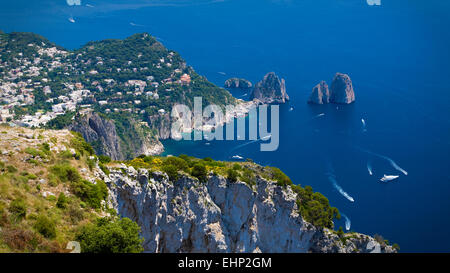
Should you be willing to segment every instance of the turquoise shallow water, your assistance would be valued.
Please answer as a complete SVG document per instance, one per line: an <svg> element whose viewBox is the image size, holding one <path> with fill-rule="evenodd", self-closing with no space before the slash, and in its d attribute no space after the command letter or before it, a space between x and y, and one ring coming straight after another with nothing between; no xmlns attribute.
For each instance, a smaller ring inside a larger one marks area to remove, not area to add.
<svg viewBox="0 0 450 273"><path fill-rule="evenodd" d="M5 31L30 31L38 33L65 47L75 48L88 41L106 38L123 38L137 32L148 32L157 37L169 48L179 51L196 70L218 85L233 76L243 77L255 82L261 79L266 72L275 71L286 80L290 103L280 107L280 148L274 152L259 152L259 142L242 146L246 141L222 142L165 142L168 154L188 154L200 157L211 157L218 160L230 160L233 155L252 158L259 164L281 167L297 184L308 185L321 192L351 220L351 229L372 235L378 233L398 244L405 252L425 252L450 251L450 236L447 230L450 212L450 175L447 170L450 162L450 89L449 84L450 38L448 32L450 20L447 15L450 10L448 1L413 1L401 0L383 1L380 7L369 6L363 0L247 1L235 0L212 3L208 1L169 1L162 5L148 5L149 1L117 1L111 4L106 1L82 1L95 7L68 7L64 1L20 1L11 2L1 1L0 28ZM305 103L313 86L321 80L327 80L329 84L337 71L350 74L355 87L357 103L347 106L312 106ZM385 184L378 181L384 174L401 175L397 181ZM387 158L408 172L407 177L395 168ZM367 162L372 166L373 176L368 175ZM351 202L343 195L342 190L355 200ZM367 132L363 130L361 119L365 119ZM232 91L239 98L246 92ZM73 17L76 23L69 23L68 17ZM343 219L337 225L346 226Z"/></svg>

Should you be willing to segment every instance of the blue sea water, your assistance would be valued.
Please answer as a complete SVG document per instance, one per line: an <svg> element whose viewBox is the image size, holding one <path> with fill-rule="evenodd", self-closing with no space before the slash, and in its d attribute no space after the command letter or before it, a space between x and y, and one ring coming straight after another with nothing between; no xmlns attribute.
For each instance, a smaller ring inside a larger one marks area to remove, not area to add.
<svg viewBox="0 0 450 273"><path fill-rule="evenodd" d="M67 48L76 48L89 41L107 38L123 38L138 32L148 32L156 37L166 46L177 51L200 73L219 86L229 77L243 77L257 83L268 71L274 71L285 79L291 102L280 107L280 148L274 152L259 152L259 142L241 146L249 141L222 142L186 142L166 141L167 154L187 154L199 157L211 157L218 160L231 160L232 155L239 155L261 164L280 167L296 184L309 185L322 193L351 220L351 229L371 235L380 234L391 242L399 244L403 252L450 252L450 174L448 169L450 165L450 68L449 1L381 0L381 6L369 6L365 0L271 0L189 1L185 0L151 1L140 0L122 1L82 1L82 6L68 6L65 1L0 1L0 29L7 32L16 31L36 32ZM357 98L356 103L346 106L327 105L323 106L306 105L306 101L313 86L321 80L331 81L336 72L348 73L352 78ZM400 175L398 180L386 184L378 181L385 174ZM394 168L389 161L374 154L386 156L408 172L406 176ZM350 201L339 192L339 187L354 199ZM373 176L369 175L367 168L368 161L372 166ZM237 98L246 92L232 91ZM344 227L346 222L342 219L335 224ZM333 185L331 174L340 187ZM68 17L73 17L75 23L69 22ZM366 120L365 131L361 120Z"/></svg>

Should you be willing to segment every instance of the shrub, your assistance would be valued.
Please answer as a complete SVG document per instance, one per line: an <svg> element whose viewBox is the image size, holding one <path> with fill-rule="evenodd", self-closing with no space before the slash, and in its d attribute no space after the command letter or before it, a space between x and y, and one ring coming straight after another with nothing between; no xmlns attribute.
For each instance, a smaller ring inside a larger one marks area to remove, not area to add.
<svg viewBox="0 0 450 273"><path fill-rule="evenodd" d="M304 188L298 185L291 185L292 190L297 193L297 204L299 208L300 213L305 220L310 223L317 227L324 228L333 228L333 219L340 219L340 215L338 209L330 206L328 199L320 193L316 192L313 192L312 187L308 186Z"/></svg>
<svg viewBox="0 0 450 273"><path fill-rule="evenodd" d="M34 225L35 230L45 237L48 238L55 238L56 236L56 227L55 223L46 216L44 215L39 215Z"/></svg>
<svg viewBox="0 0 450 273"><path fill-rule="evenodd" d="M77 196L83 201L87 203L94 208L101 208L101 201L107 197L108 190L105 184L102 180L97 180L95 184L85 180L80 180L71 184L71 189L73 193Z"/></svg>
<svg viewBox="0 0 450 273"><path fill-rule="evenodd" d="M278 182L276 183L281 186L293 185L291 184L293 184L289 177L285 174L278 168L274 167L271 167L272 175L274 180Z"/></svg>
<svg viewBox="0 0 450 273"><path fill-rule="evenodd" d="M103 155L99 155L98 158L101 163L106 164L111 162L111 158L109 156Z"/></svg>
<svg viewBox="0 0 450 273"><path fill-rule="evenodd" d="M231 182L236 182L238 179L238 175L237 171L236 171L232 169L228 169L227 172L227 179Z"/></svg>
<svg viewBox="0 0 450 273"><path fill-rule="evenodd" d="M86 164L87 164L89 169L92 171L92 170L95 166L96 162L96 159L94 158L87 158L86 160Z"/></svg>
<svg viewBox="0 0 450 273"><path fill-rule="evenodd" d="M240 178L241 178L241 180L250 186L256 184L256 178L254 172L249 169L245 168L244 168L243 172Z"/></svg>
<svg viewBox="0 0 450 273"><path fill-rule="evenodd" d="M26 153L34 157L40 156L38 157L45 158L46 156L46 154L42 151L35 149L36 148L27 147L25 150Z"/></svg>
<svg viewBox="0 0 450 273"><path fill-rule="evenodd" d="M81 228L76 235L76 240L80 243L82 252L87 253L138 253L143 251L142 243L143 239L139 236L140 228L137 224L128 218L124 218L119 220L108 218L99 218L95 224L89 224Z"/></svg>
<svg viewBox="0 0 450 273"><path fill-rule="evenodd" d="M135 168L135 169L144 168L150 168L150 163L145 162L143 159L138 157L134 159L129 162L129 165Z"/></svg>
<svg viewBox="0 0 450 273"><path fill-rule="evenodd" d="M337 232L338 237L341 238L344 236L344 232L342 226L340 226Z"/></svg>
<svg viewBox="0 0 450 273"><path fill-rule="evenodd" d="M152 163L153 159L153 156L146 156L143 158L144 162L148 163Z"/></svg>
<svg viewBox="0 0 450 273"><path fill-rule="evenodd" d="M178 180L179 176L177 167L173 165L165 165L161 168L163 172L164 172L168 175L170 180L174 182Z"/></svg>
<svg viewBox="0 0 450 273"><path fill-rule="evenodd" d="M81 202L80 204L73 202L68 205L67 211L69 215L70 219L72 223L77 223L83 220L84 218L84 213L82 209L80 208L81 206Z"/></svg>
<svg viewBox="0 0 450 273"><path fill-rule="evenodd" d="M31 173L27 175L27 178L31 180L34 180L38 178L35 174L31 174Z"/></svg>
<svg viewBox="0 0 450 273"><path fill-rule="evenodd" d="M239 171L242 169L241 165L237 164L239 163L234 163L232 168L234 169L232 170Z"/></svg>
<svg viewBox="0 0 450 273"><path fill-rule="evenodd" d="M63 209L67 207L68 199L65 195L65 194L61 192L58 197L56 205L57 207Z"/></svg>
<svg viewBox="0 0 450 273"><path fill-rule="evenodd" d="M49 143L42 143L42 145L41 146L43 151L50 151L50 147Z"/></svg>
<svg viewBox="0 0 450 273"><path fill-rule="evenodd" d="M204 182L206 182L207 178L207 172L206 167L202 164L197 163L197 164L194 165L192 171L191 170L191 175L199 179L199 181Z"/></svg>
<svg viewBox="0 0 450 273"><path fill-rule="evenodd" d="M110 173L109 169L104 165L101 163L98 164L100 169L107 175L111 174Z"/></svg>
<svg viewBox="0 0 450 273"><path fill-rule="evenodd" d="M182 170L184 171L188 169L188 165L184 159L177 157L172 156L165 159L163 163L163 166L171 165L175 166L177 170Z"/></svg>
<svg viewBox="0 0 450 273"><path fill-rule="evenodd" d="M22 198L17 198L10 203L9 207L9 211L18 219L22 219L26 217L27 210L27 206L25 202Z"/></svg>
<svg viewBox="0 0 450 273"><path fill-rule="evenodd" d="M16 173L18 171L17 168L13 167L15 166L10 165L9 164L6 168L9 173Z"/></svg>
<svg viewBox="0 0 450 273"><path fill-rule="evenodd" d="M81 134L76 132L72 132L73 137L70 142L71 146L72 147L83 155L86 153L89 155L93 155L94 154L94 150L91 145L86 142Z"/></svg>
<svg viewBox="0 0 450 273"><path fill-rule="evenodd" d="M13 228L6 228L2 230L2 234L3 240L12 250L17 250L21 251L28 250L34 250L39 243L39 239L35 236L34 232L30 230L26 230L19 227Z"/></svg>
<svg viewBox="0 0 450 273"><path fill-rule="evenodd" d="M66 159L71 159L73 156L72 152L68 151L70 150L67 150L60 152L59 155L61 158Z"/></svg>
<svg viewBox="0 0 450 273"><path fill-rule="evenodd" d="M187 155L183 154L179 155L178 157L182 159L187 163L189 167L191 167L194 165L191 165L193 161L192 159L194 158Z"/></svg>
<svg viewBox="0 0 450 273"><path fill-rule="evenodd" d="M62 182L75 182L80 180L81 178L80 174L79 174L77 169L73 167L68 164L59 164L52 166L50 169L50 173L54 175L58 179Z"/></svg>

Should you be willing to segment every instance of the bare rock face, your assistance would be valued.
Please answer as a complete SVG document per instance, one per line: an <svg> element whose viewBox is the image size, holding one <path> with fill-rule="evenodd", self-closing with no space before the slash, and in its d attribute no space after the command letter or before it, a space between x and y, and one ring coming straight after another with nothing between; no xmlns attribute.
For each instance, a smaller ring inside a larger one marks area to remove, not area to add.
<svg viewBox="0 0 450 273"><path fill-rule="evenodd" d="M283 79L280 80L278 76L273 72L271 72L265 75L264 79L256 84L254 89L252 92L250 99L255 99L259 100L262 104L279 103L284 103L290 99L286 91L285 80Z"/></svg>
<svg viewBox="0 0 450 273"><path fill-rule="evenodd" d="M148 123L151 129L156 130L158 133L158 138L164 140L169 138L170 137L171 129L171 121L170 114L159 114L151 116L148 119Z"/></svg>
<svg viewBox="0 0 450 273"><path fill-rule="evenodd" d="M314 87L310 96L308 103L315 104L326 104L330 102L330 94L328 86L326 82L322 81Z"/></svg>
<svg viewBox="0 0 450 273"><path fill-rule="evenodd" d="M123 160L124 158L121 152L121 148L119 138L116 131L116 128L113 121L107 120L101 117L96 113L89 113L81 117L78 117L69 127L70 130L81 133L86 141L90 143L96 143L96 145L93 145L96 152L98 154L106 155L110 157L114 160Z"/></svg>
<svg viewBox="0 0 450 273"><path fill-rule="evenodd" d="M249 89L253 87L252 83L249 81L245 79L239 78L231 78L226 81L225 82L224 87L228 88L239 89Z"/></svg>
<svg viewBox="0 0 450 273"><path fill-rule="evenodd" d="M346 74L340 73L336 73L336 74L331 85L331 87L330 102L334 103L343 104L349 104L355 101L355 95L350 77Z"/></svg>
<svg viewBox="0 0 450 273"><path fill-rule="evenodd" d="M115 123L111 120L102 117L96 113L92 112L76 118L68 128L70 130L81 133L86 141L92 145L96 153L100 155L106 155L110 157L114 160L123 160L136 157L140 155L154 155L162 153L164 149L163 145L156 139L154 139L147 135L139 134L134 134L135 136L132 142L126 142L118 136ZM136 133L139 128L139 124L134 123L127 129ZM165 128L163 125L161 128Z"/></svg>
<svg viewBox="0 0 450 273"><path fill-rule="evenodd" d="M194 178L185 175L175 182L170 182L167 175L161 172L150 173L147 169L134 169L123 164L118 168L111 168L108 176L98 169L99 178L104 179L109 189L109 203L123 217L127 217L137 222L141 227L145 251L150 252L189 253L224 252L243 253L266 252L270 253L287 252L396 252L389 246L383 248L368 236L355 233L343 244L341 239L332 231L319 229L302 219L296 203L297 195L290 187L282 187L273 182L258 177L256 184L251 187L240 181L233 183L221 176L210 175L207 182L203 183Z"/></svg>

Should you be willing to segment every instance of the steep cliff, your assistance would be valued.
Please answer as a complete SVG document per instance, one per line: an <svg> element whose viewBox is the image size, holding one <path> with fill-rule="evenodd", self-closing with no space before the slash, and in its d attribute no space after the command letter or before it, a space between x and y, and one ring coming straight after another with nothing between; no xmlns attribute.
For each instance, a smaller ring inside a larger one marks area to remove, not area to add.
<svg viewBox="0 0 450 273"><path fill-rule="evenodd" d="M355 95L352 82L350 78L347 74L337 73L333 79L330 89L325 81L321 81L319 84L314 87L312 91L308 100L308 103L313 104L325 104L329 103L344 104L352 104L355 100Z"/></svg>
<svg viewBox="0 0 450 273"><path fill-rule="evenodd" d="M119 160L124 159L121 149L119 138L116 131L116 128L113 121L107 120L101 117L96 113L89 113L82 116L77 117L72 124L69 125L68 129L82 134L85 140L93 146L97 154L107 155L114 160Z"/></svg>
<svg viewBox="0 0 450 273"><path fill-rule="evenodd" d="M269 72L271 73L266 74L262 81L258 82L252 92L250 99L256 99L265 104L276 103L284 103L290 99L286 91L285 83L284 78L280 80L278 76L273 72Z"/></svg>
<svg viewBox="0 0 450 273"><path fill-rule="evenodd" d="M116 123L112 120L107 119L94 112L91 112L84 115L79 116L69 125L68 129L81 133L87 142L92 145L97 154L102 155L106 155L110 157L114 160L122 160L136 157L142 154L147 155L160 154L163 150L162 144L156 139L139 124L132 120L127 120L128 123L118 129Z"/></svg>
<svg viewBox="0 0 450 273"><path fill-rule="evenodd" d="M331 85L331 89L330 102L334 103L345 104L349 104L355 101L355 94L353 88L352 82L350 78L347 74L340 73L336 73L336 74Z"/></svg>
<svg viewBox="0 0 450 273"><path fill-rule="evenodd" d="M314 87L310 96L308 103L315 104L325 104L329 103L330 95L329 89L327 83L324 81L322 81Z"/></svg>
<svg viewBox="0 0 450 273"><path fill-rule="evenodd" d="M164 140L169 138L171 133L171 121L170 114L157 114L159 115L150 116L148 120L148 125L149 123L150 128L156 131L159 139L163 139Z"/></svg>
<svg viewBox="0 0 450 273"><path fill-rule="evenodd" d="M131 218L141 226L145 250L149 252L181 252L185 253L198 252L395 252L394 248L381 244L371 237L356 233L349 233L339 236L336 232L316 227L305 221L299 213L296 201L298 196L289 186L283 187L271 181L258 177L255 184L251 186L239 181L233 183L219 175L209 175L206 182L201 182L187 175L183 175L175 182L171 182L166 174L158 171L150 172L145 169L134 169L123 164L111 168L108 176L98 169L98 178L104 179L109 189L109 202L121 216Z"/></svg>

